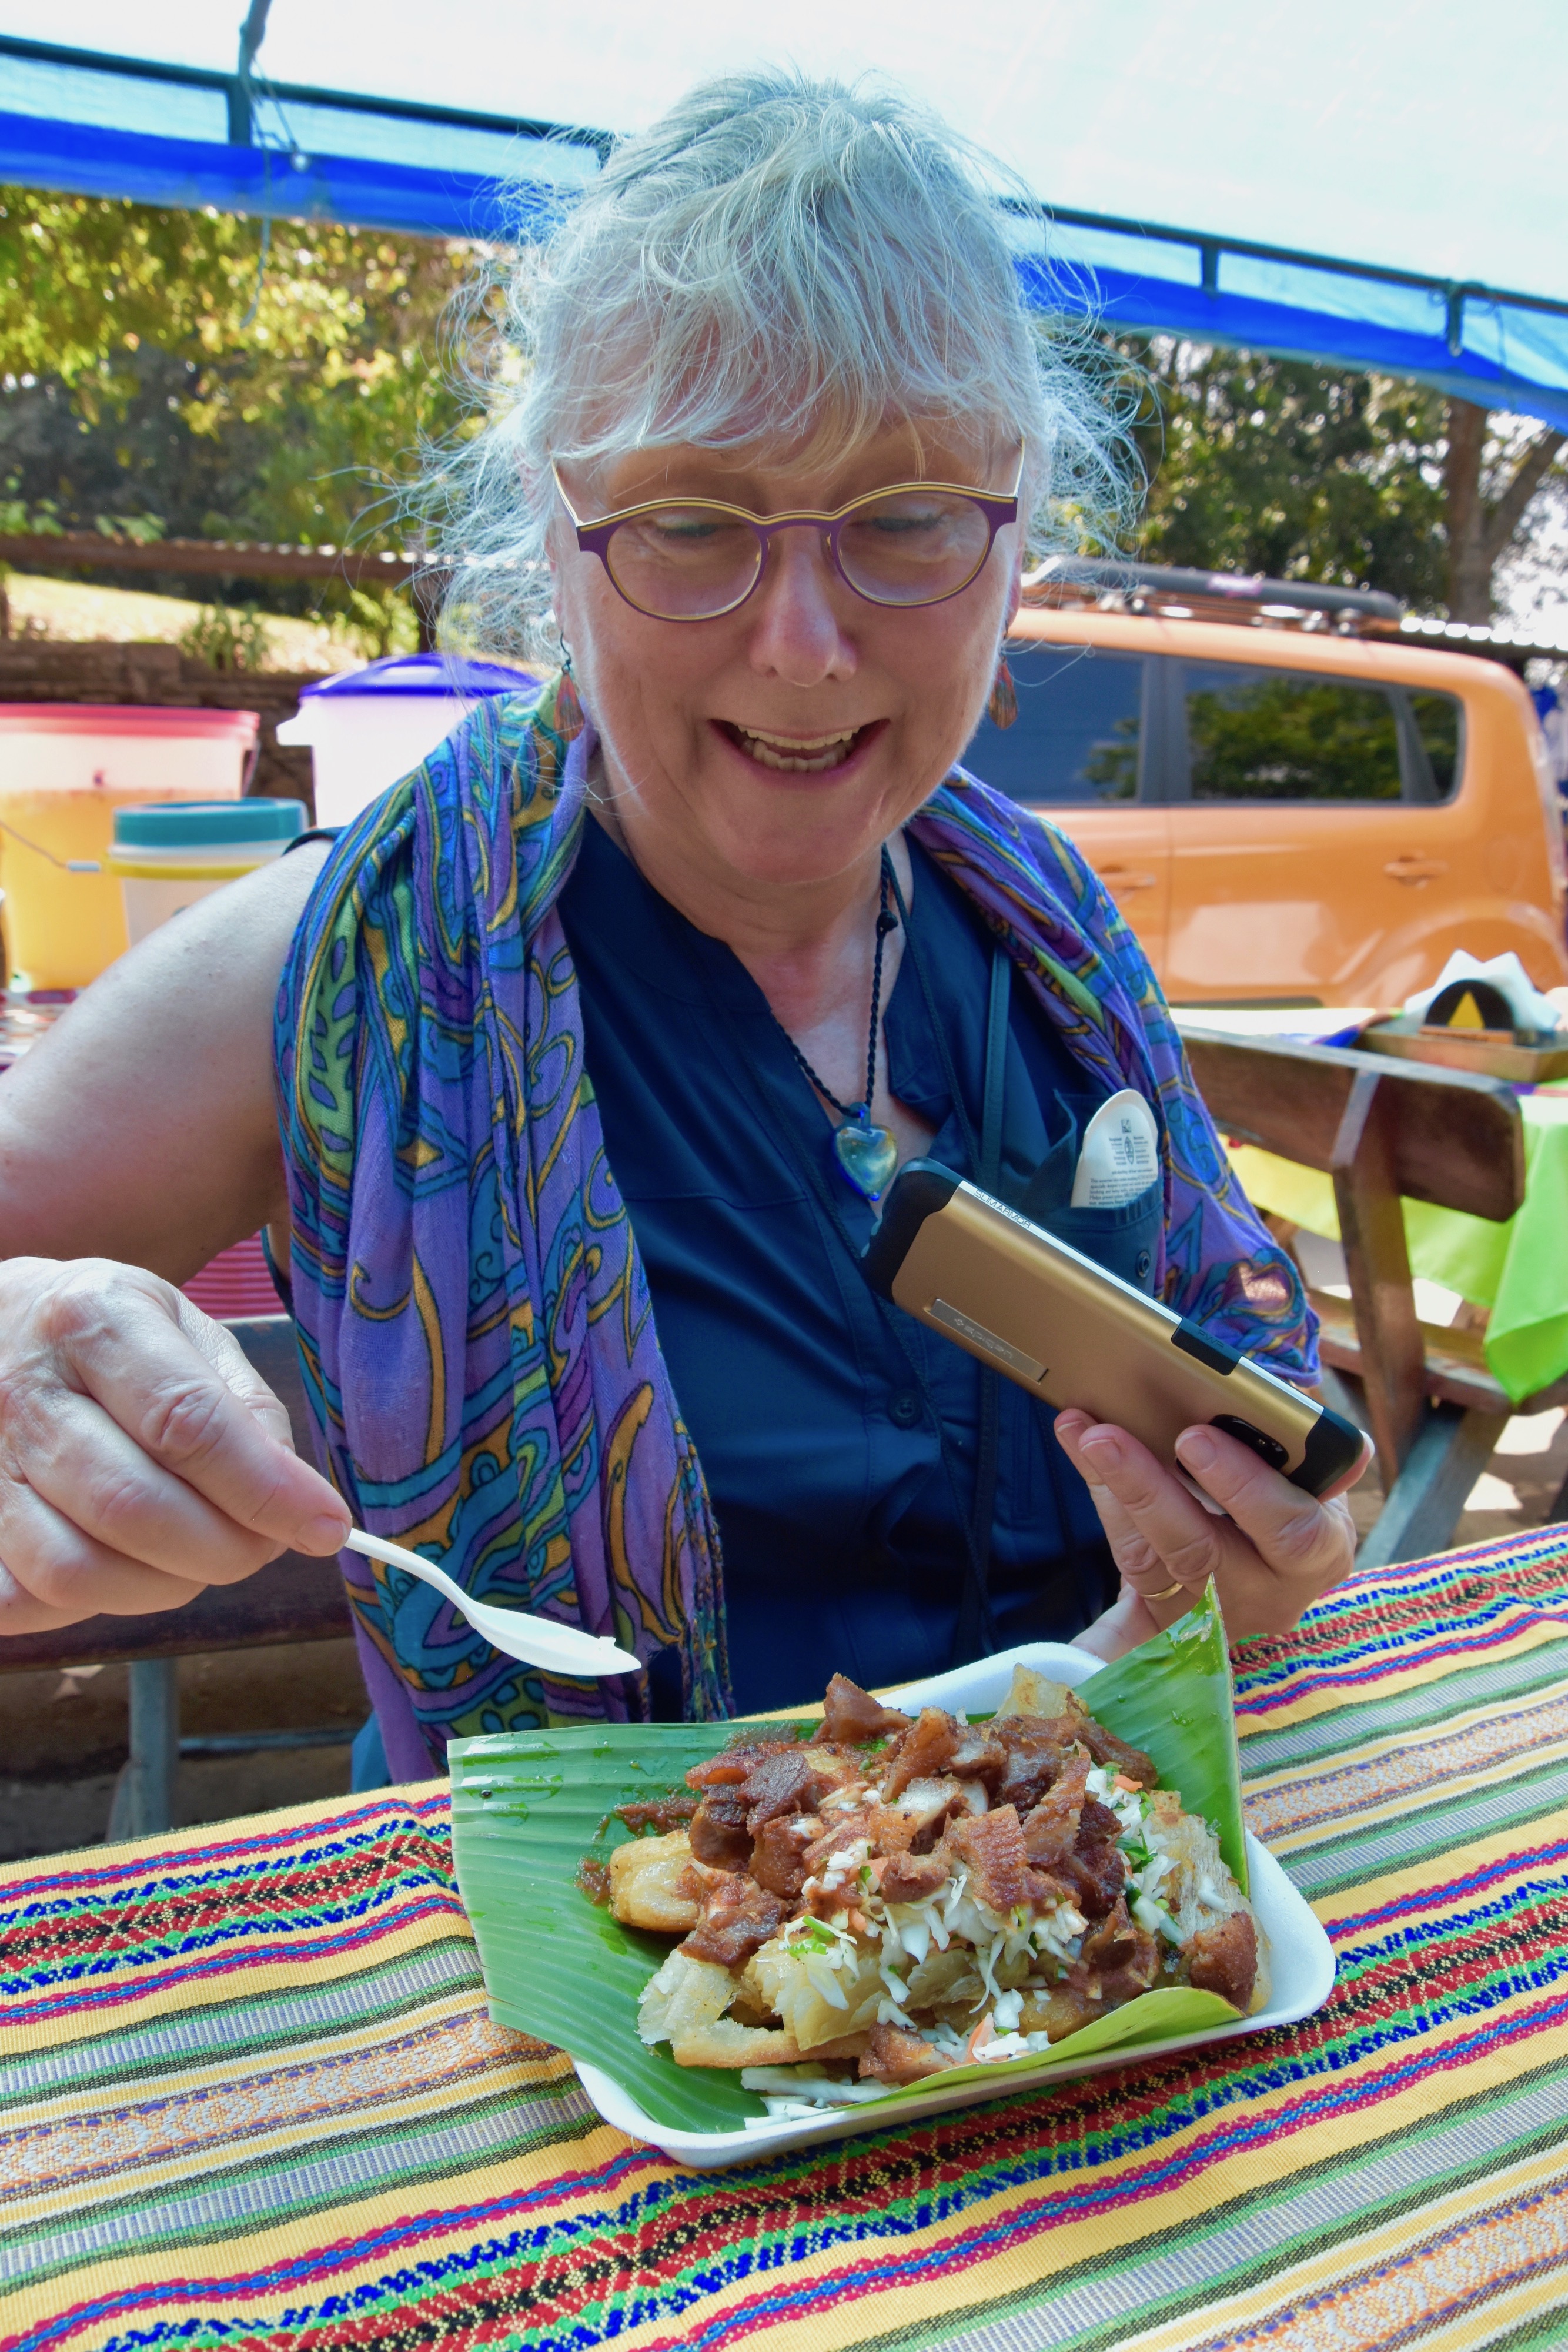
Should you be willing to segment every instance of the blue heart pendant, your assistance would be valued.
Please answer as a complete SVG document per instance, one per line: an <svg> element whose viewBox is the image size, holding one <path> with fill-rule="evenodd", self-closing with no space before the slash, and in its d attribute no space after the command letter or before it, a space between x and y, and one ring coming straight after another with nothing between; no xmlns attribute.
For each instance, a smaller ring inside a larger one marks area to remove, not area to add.
<svg viewBox="0 0 1568 2352"><path fill-rule="evenodd" d="M852 1187L873 1204L877 1203L897 1168L898 1151L894 1138L887 1129L866 1120L847 1121L833 1131L833 1147L841 1170Z"/></svg>

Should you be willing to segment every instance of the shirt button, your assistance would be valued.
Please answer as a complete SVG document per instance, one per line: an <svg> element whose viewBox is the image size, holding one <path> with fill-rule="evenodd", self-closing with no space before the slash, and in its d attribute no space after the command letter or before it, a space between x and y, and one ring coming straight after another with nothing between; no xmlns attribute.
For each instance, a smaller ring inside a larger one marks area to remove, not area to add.
<svg viewBox="0 0 1568 2352"><path fill-rule="evenodd" d="M1135 1263L1135 1277L1140 1283L1146 1281L1151 1272L1153 1264L1152 1254L1146 1250L1139 1251Z"/></svg>
<svg viewBox="0 0 1568 2352"><path fill-rule="evenodd" d="M895 1392L891 1398L888 1408L889 1415L894 1425L902 1429L913 1428L923 1417L923 1402L917 1391L906 1390Z"/></svg>

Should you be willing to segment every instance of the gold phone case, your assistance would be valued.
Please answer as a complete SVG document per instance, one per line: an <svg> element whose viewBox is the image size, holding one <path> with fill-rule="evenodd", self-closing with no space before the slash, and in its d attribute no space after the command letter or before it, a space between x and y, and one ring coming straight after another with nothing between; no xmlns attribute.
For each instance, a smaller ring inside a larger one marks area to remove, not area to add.
<svg viewBox="0 0 1568 2352"><path fill-rule="evenodd" d="M1075 1406L1127 1430L1164 1461L1175 1462L1174 1442L1183 1429L1206 1421L1228 1430L1304 1491L1319 1494L1360 1456L1361 1436L1352 1424L1246 1357L1207 1338L1202 1330L934 1161L912 1161L900 1172L862 1265L871 1284L894 1303L1054 1407Z"/></svg>

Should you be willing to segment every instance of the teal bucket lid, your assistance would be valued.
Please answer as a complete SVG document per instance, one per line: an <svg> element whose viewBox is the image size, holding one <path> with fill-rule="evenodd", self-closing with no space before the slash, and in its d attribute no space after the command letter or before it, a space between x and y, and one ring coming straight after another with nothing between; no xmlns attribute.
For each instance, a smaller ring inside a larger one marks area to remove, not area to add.
<svg viewBox="0 0 1568 2352"><path fill-rule="evenodd" d="M258 796L231 801L185 802L141 807L118 807L114 812L113 843L117 849L132 847L151 851L192 847L235 848L291 841L309 827L306 806L298 801Z"/></svg>

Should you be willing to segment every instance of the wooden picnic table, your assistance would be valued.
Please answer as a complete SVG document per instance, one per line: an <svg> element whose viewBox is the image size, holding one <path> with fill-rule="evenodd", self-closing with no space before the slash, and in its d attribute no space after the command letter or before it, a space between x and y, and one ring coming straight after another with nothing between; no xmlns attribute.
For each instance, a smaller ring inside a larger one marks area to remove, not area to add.
<svg viewBox="0 0 1568 2352"><path fill-rule="evenodd" d="M1474 1351L1515 1403L1550 1387L1568 1371L1568 1081L1517 1088L1522 1118L1526 1193L1517 1213L1502 1223L1417 1198L1405 1201L1403 1220L1411 1270L1489 1312L1484 1342ZM1230 1149L1231 1162L1254 1204L1331 1241L1341 1238L1333 1180L1318 1167L1306 1166L1244 1142ZM1221 1007L1176 1011L1183 1034L1214 1030L1244 1038L1351 1043L1368 1016L1364 1010L1313 1009L1238 1015ZM1388 1059L1389 1070L1411 1066Z"/></svg>
<svg viewBox="0 0 1568 2352"><path fill-rule="evenodd" d="M1568 2333L1568 1526L1354 1579L1312 1612L1298 1634L1237 1652L1249 1818L1317 1909L1338 1951L1339 1980L1326 2009L1302 2024L720 2173L688 2173L600 2122L563 2054L492 2024L451 1869L446 1786L420 1785L0 1870L0 2344L8 2352L267 2346L269 2352L498 2347L828 2352L870 2345L970 2352L1190 2352L1548 2345Z"/></svg>

